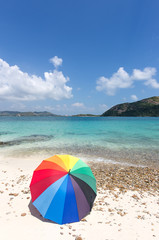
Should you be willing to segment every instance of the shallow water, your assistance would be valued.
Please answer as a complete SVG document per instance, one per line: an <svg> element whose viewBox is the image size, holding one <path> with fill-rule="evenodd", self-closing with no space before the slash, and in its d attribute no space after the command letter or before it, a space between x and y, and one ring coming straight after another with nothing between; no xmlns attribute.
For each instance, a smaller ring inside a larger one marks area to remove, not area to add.
<svg viewBox="0 0 159 240"><path fill-rule="evenodd" d="M49 156L56 154L72 154L76 156L87 158L90 160L98 160L127 163L142 165L159 165L159 118L141 118L103 117L92 117L94 118L86 117L0 117L0 155L8 157L12 156L15 157L38 155Z"/></svg>

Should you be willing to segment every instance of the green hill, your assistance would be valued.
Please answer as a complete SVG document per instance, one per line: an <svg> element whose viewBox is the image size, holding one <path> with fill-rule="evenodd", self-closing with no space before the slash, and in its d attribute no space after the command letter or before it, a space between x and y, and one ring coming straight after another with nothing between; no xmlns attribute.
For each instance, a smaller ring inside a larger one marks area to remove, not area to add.
<svg viewBox="0 0 159 240"><path fill-rule="evenodd" d="M49 112L43 111L45 112L26 112L12 111L0 111L0 116L19 116L17 117L25 116L58 116Z"/></svg>
<svg viewBox="0 0 159 240"><path fill-rule="evenodd" d="M156 97L153 97L145 99L131 103L125 103L116 105L111 108L102 114L101 116L139 116L143 117L148 116L155 117L159 117L159 98L158 96L154 96Z"/></svg>

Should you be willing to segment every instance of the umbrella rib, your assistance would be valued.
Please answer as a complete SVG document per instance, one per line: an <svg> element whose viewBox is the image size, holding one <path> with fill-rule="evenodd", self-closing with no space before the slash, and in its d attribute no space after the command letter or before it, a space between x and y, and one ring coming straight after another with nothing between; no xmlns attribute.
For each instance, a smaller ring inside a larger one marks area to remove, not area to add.
<svg viewBox="0 0 159 240"><path fill-rule="evenodd" d="M71 173L75 173L76 174L77 173L87 175L95 179L95 178L90 168L91 167L81 167L72 171L71 169ZM82 169L82 173L81 171Z"/></svg>
<svg viewBox="0 0 159 240"><path fill-rule="evenodd" d="M79 221L79 217L77 205L76 197L73 185L71 179L70 175L68 173L68 178L66 192L64 204L63 215L62 219L62 223L67 223L65 222L69 223L70 221L70 216L71 218L73 213L73 216L74 221ZM69 196L69 201L68 199ZM69 215L68 213L69 211Z"/></svg>
<svg viewBox="0 0 159 240"><path fill-rule="evenodd" d="M65 165L66 171L68 171L68 167L69 167L69 161L71 161L69 160L69 156L68 155L56 155L58 158L60 158L61 161L63 162L63 164ZM66 162L66 160L68 161ZM64 159L63 158L64 158ZM65 159L66 158L66 159ZM67 164L66 163L67 163Z"/></svg>
<svg viewBox="0 0 159 240"><path fill-rule="evenodd" d="M59 167L62 171L66 171L66 172L68 171L56 163L49 161L44 160L34 172L46 169L50 169L59 170L60 172ZM50 167L50 165L54 165L58 167L58 169L55 169L55 167L53 168ZM46 168L43 168L43 164L45 167L45 164L49 166L46 166Z"/></svg>
<svg viewBox="0 0 159 240"><path fill-rule="evenodd" d="M46 159L45 161L47 161L52 162L59 165L60 167L61 165L61 161L63 166L61 167L64 168L65 171L67 171L67 167L65 163L61 157L60 156L62 155L55 155L54 157L56 157L55 161L54 158L53 159L51 158ZM57 159L60 161L59 164L57 163Z"/></svg>
<svg viewBox="0 0 159 240"><path fill-rule="evenodd" d="M71 177L75 180L80 187L82 191L85 196L90 207L90 211L93 205L94 200L96 196L96 194L92 188L85 182L79 178L75 176L72 175Z"/></svg>
<svg viewBox="0 0 159 240"><path fill-rule="evenodd" d="M62 172L55 175L46 177L30 185L31 186L32 186L42 181L52 177L55 176L61 175L60 176L60 178L62 173L63 175L63 176L67 174L67 172L64 172L60 171ZM58 179L55 181L56 182Z"/></svg>
<svg viewBox="0 0 159 240"><path fill-rule="evenodd" d="M55 182L53 183L43 192L42 193L33 203L34 205L37 209L44 205L45 207L46 205L46 201L47 203L47 207L43 208L43 210L41 212L44 218L47 213L51 203L52 202L60 187L65 180L66 176L63 176L63 177L59 179ZM50 192L51 190L52 194L50 194Z"/></svg>
<svg viewBox="0 0 159 240"><path fill-rule="evenodd" d="M44 216L48 218L49 220L49 217L47 217L49 213L49 211L51 207L53 202L57 196L57 193L59 197L59 192L61 187L63 188L61 192L63 194L65 194L64 196L66 199L66 192L64 193L64 189L66 188L67 190L67 183L68 179L67 175L66 175L64 180L62 182L58 189L54 195L51 202L50 203L49 207L48 207L47 211L46 211ZM61 201L58 199L56 199L56 203L58 202L60 204L60 208L58 207L57 207L53 210L58 211L56 210L62 211L64 209L65 199L64 200L62 203L62 198ZM59 221L58 223L62 224L63 217L63 213L62 215L60 223ZM63 206L61 206L62 204L63 203ZM52 219L51 219L51 220L55 221ZM66 184L65 182L66 180ZM54 218L56 218L55 216ZM58 213L59 215L59 212Z"/></svg>
<svg viewBox="0 0 159 240"><path fill-rule="evenodd" d="M75 195L77 206L78 213L79 219L80 220L88 214L90 210L90 207L88 202L84 194L84 193L80 187L72 176L70 176L70 180L71 178L72 185L74 189Z"/></svg>
<svg viewBox="0 0 159 240"><path fill-rule="evenodd" d="M74 176L88 184L90 187L90 189L91 187L96 194L96 192L94 190L96 190L96 179L88 175L79 173L80 174L76 173L74 174L70 174L73 176Z"/></svg>

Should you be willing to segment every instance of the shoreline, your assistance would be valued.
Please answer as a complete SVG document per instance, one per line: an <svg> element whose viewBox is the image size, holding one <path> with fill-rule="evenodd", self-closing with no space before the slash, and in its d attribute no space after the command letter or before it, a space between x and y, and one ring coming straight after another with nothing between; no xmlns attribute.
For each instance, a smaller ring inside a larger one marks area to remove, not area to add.
<svg viewBox="0 0 159 240"><path fill-rule="evenodd" d="M24 159L22 158L28 159L32 159L34 160L39 159L43 160L55 154L52 153L61 154L68 154L68 153L73 156L76 156L84 161L92 163L94 163L95 162L110 165L108 164L121 165L124 167L131 167L129 166L137 167L141 167L145 168L146 167L159 169L159 158L157 153L153 153L153 155L151 155L151 153L143 151L143 152L139 151L139 149L132 152L131 149L119 150L111 150L109 149L104 151L97 149L99 148L91 149L91 147L84 149L84 151L79 147L78 149L74 149L69 147L61 148L56 148L54 145L54 148L48 147L35 147L33 148L29 146L25 148L21 148L18 144L16 148L12 147L7 148L9 147L0 148L0 158L3 159Z"/></svg>
<svg viewBox="0 0 159 240"><path fill-rule="evenodd" d="M129 240L143 240L159 239L159 169L127 166L112 164L105 164L102 162L86 162L91 168L97 180L97 196L91 213L80 222L63 225L57 225L43 218L31 203L31 199L29 187L33 171L42 160L30 159L20 159L0 159L0 179L1 187L0 191L1 207L0 219L1 231L0 237L4 240L14 239L21 240L29 239L32 240L36 238L43 240L54 236L54 239L61 240L75 240L77 236L82 238L82 240L96 239L101 240L126 240L130 235Z"/></svg>

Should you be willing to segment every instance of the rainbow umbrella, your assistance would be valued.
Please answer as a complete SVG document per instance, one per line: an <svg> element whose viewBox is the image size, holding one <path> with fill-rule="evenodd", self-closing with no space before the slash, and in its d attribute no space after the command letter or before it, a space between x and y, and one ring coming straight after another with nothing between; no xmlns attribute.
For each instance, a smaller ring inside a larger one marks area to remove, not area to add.
<svg viewBox="0 0 159 240"><path fill-rule="evenodd" d="M74 222L78 222L90 212L94 202L96 195L96 181L94 176L90 168L83 161L78 158L68 155L56 155L43 161L34 171L30 186L32 201L33 204L38 210L44 218L49 219L57 223L62 224Z"/></svg>

